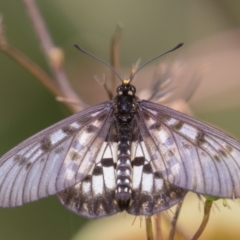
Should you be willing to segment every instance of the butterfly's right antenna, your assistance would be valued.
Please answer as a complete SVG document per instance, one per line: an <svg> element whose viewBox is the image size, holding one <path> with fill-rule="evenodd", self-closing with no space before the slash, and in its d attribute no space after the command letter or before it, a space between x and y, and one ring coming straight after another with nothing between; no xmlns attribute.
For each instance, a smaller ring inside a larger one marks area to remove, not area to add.
<svg viewBox="0 0 240 240"><path fill-rule="evenodd" d="M122 79L121 78L115 69L109 64L103 60L92 54L81 47L77 44L74 44L75 47L82 52L88 55L101 62L110 68L117 76L120 80L122 83Z"/></svg>
<svg viewBox="0 0 240 240"><path fill-rule="evenodd" d="M133 75L132 73L131 80L132 80L137 73L145 66L151 62L170 52L174 51L179 48L183 45L183 43L179 43L178 45L171 49L151 59L138 68L134 73Z"/></svg>

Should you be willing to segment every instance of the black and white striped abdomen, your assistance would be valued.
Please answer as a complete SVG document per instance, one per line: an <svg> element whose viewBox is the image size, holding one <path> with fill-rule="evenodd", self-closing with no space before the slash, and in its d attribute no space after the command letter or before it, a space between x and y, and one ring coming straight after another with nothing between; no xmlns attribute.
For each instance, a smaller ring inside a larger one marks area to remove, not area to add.
<svg viewBox="0 0 240 240"><path fill-rule="evenodd" d="M116 184L117 182L115 197L117 201L123 202L127 202L131 199L132 177L132 169L130 155L130 148L132 137L132 128L131 124L120 123L118 128L119 132L118 150L116 168Z"/></svg>

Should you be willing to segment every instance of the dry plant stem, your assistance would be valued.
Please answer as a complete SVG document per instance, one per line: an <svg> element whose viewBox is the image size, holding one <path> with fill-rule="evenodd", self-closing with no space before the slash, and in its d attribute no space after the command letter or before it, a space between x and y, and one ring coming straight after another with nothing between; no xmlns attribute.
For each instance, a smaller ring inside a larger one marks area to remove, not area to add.
<svg viewBox="0 0 240 240"><path fill-rule="evenodd" d="M156 240L160 240L163 239L161 228L161 214L159 213L157 213L155 219L155 223L156 235L155 239L156 237Z"/></svg>
<svg viewBox="0 0 240 240"><path fill-rule="evenodd" d="M152 225L151 217L146 217L145 220L146 226L146 230L147 240L154 240L153 234Z"/></svg>
<svg viewBox="0 0 240 240"><path fill-rule="evenodd" d="M33 62L25 55L20 52L19 51L8 44L7 44L3 46L5 47L0 46L0 50L8 56L12 58L14 60L21 65L33 75L40 80L45 87L50 90L53 94L57 96L61 96L62 94L62 92L52 83L52 79L37 65Z"/></svg>
<svg viewBox="0 0 240 240"><path fill-rule="evenodd" d="M122 33L122 29L120 25L118 24L113 35L111 39L111 42L110 47L111 45L110 54L110 62L112 67L118 72L119 72L120 66L120 40ZM115 86L117 81L119 81L119 80L114 72L112 70L112 77L111 86L112 84L111 90L114 94L115 90L116 86Z"/></svg>
<svg viewBox="0 0 240 240"><path fill-rule="evenodd" d="M61 67L53 65L52 63L50 54L52 50L56 48L54 45L49 33L48 32L40 13L36 5L34 0L23 0L25 4L26 10L29 15L35 31L38 37L47 60L52 71L55 79L60 88L63 93L64 97L74 100L74 101L80 103L77 105L72 106L75 112L78 111L82 110L85 106L85 104L80 99L73 89L72 88L70 84L66 74L62 66Z"/></svg>
<svg viewBox="0 0 240 240"><path fill-rule="evenodd" d="M174 238L174 237L176 230L176 226L177 222L180 212L182 206L183 200L181 201L177 204L176 210L171 224L172 225L169 235L169 240L173 240Z"/></svg>
<svg viewBox="0 0 240 240"><path fill-rule="evenodd" d="M211 208L213 203L213 201L211 200L206 199L204 206L204 214L202 222L199 228L195 234L192 238L191 240L196 240L200 237L204 230L208 222L210 215Z"/></svg>
<svg viewBox="0 0 240 240"><path fill-rule="evenodd" d="M63 96L63 94L58 87L54 84L52 79L37 65L32 61L25 55L14 48L10 45L8 44L3 45L5 46L0 46L0 51L1 51L9 57L16 61L19 64L25 69L28 71L40 81L44 86L45 87L56 96ZM74 112L75 110L72 104L66 103L65 104L70 110Z"/></svg>

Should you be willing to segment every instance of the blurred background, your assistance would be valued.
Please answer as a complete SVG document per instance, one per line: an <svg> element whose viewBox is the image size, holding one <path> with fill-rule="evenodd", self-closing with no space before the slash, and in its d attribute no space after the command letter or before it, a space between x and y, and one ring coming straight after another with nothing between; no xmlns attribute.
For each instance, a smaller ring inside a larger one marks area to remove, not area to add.
<svg viewBox="0 0 240 240"><path fill-rule="evenodd" d="M173 71L175 62L180 70L179 84L199 77L200 83L189 104L196 117L212 124L240 139L240 66L240 2L223 0L204 0L192 1L188 0L174 1L120 1L42 0L36 2L55 45L63 49L65 56L65 68L69 78L75 90L87 104L92 105L108 99L107 95L98 83L94 79L95 74L101 78L104 74L109 75L109 69L98 62L79 52L73 47L73 43L77 43L92 53L110 63L110 40L118 22L123 26L123 32L120 51L122 71L120 76L128 76L128 72L132 64L140 57L142 63L159 54L171 48L180 42L184 42L184 46L179 50L160 59L169 72ZM144 222L137 218L132 226L134 218L125 214L98 220L89 221L68 211L58 201L54 196L21 207L10 209L0 209L0 239L25 239L56 239L60 240L73 239L107 239L111 240L124 239L145 239ZM28 72L7 56L0 51L0 156L26 138L64 118L70 115L69 111L46 89ZM23 1L15 0L0 0L0 13L3 17L6 38L10 44L25 54L47 72L51 75L50 71L26 11ZM213 211L208 225L201 239L240 239L240 209L238 201L229 201L230 208L224 208L220 199ZM184 205L178 224L186 237L190 238L195 232L200 224L203 213L203 206L194 194L189 194ZM153 63L137 74L136 85L144 83L145 88L150 88L153 81L153 72L157 67L157 63ZM163 215L163 232L167 233L172 215L172 210Z"/></svg>

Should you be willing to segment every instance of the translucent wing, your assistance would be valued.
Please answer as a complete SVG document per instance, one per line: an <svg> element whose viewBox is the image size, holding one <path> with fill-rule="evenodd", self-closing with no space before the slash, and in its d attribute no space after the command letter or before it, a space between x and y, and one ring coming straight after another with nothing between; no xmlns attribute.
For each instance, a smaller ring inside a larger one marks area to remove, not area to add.
<svg viewBox="0 0 240 240"><path fill-rule="evenodd" d="M141 101L138 106L139 108L137 119L140 131L143 137L149 155L156 172L158 172L163 179L174 185L197 193L227 198L240 197L240 143L236 140L216 129L208 125L181 113L161 105L146 101Z"/></svg>
<svg viewBox="0 0 240 240"><path fill-rule="evenodd" d="M90 218L97 218L114 214L121 210L115 198L116 182L115 164L117 160L117 144L118 140L117 131L114 120L106 137L105 141L99 149L95 162L95 165L85 178L80 182L73 186L59 193L58 197L62 204L66 206L67 208L80 215Z"/></svg>
<svg viewBox="0 0 240 240"><path fill-rule="evenodd" d="M169 208L181 200L185 195L187 191L172 185L163 180L158 173L154 172L154 168L151 166L150 159L136 123L133 132L133 141L131 145L132 175L132 197L127 208L122 206L120 202L117 202L115 198L116 184L116 166L118 141L117 128L113 122L109 133L96 158L96 164L83 181L79 182L75 185L59 193L58 196L62 204L79 215L91 218L96 218L111 215L124 210L133 215L151 215Z"/></svg>
<svg viewBox="0 0 240 240"><path fill-rule="evenodd" d="M108 133L111 124L112 104L110 101L84 110L46 129L23 142L0 158L0 206L7 207L11 207L21 205L27 202L33 201L46 196L54 194L72 186L83 179L88 173L94 165L96 157Z"/></svg>
<svg viewBox="0 0 240 240"><path fill-rule="evenodd" d="M178 187L172 185L164 180L161 176L155 169L152 163L148 152L145 143L145 139L140 134L139 128L136 132L138 136L136 141L132 143L131 151L132 157L132 198L128 207L127 212L134 215L145 215L150 216L154 214L167 209L179 202L185 195L187 191Z"/></svg>

